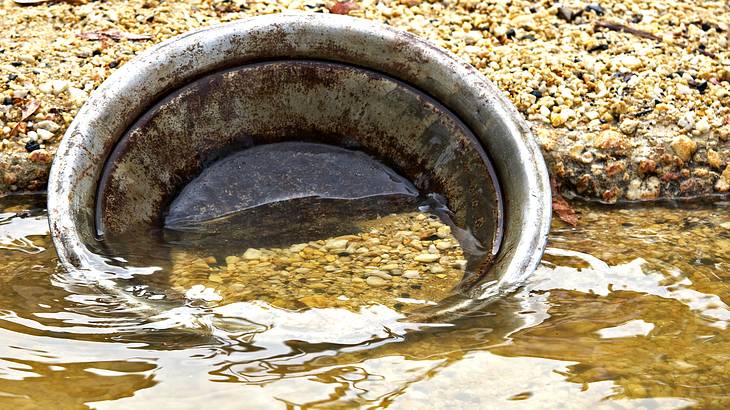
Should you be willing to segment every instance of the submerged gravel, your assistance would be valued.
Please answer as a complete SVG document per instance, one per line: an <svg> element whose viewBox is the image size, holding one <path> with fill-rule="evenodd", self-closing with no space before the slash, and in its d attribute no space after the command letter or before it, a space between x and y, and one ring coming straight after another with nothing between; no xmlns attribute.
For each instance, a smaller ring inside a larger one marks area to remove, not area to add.
<svg viewBox="0 0 730 410"><path fill-rule="evenodd" d="M468 60L499 86L529 120L552 171L565 191L607 202L730 193L730 3L723 1L636 1L568 2L506 0L429 2L416 0L382 1L365 0L337 5L330 1L178 1L47 2L23 7L10 0L0 0L0 163L0 192L43 189L57 144L78 109L99 84L134 55L156 43L195 28L257 15L292 10L307 12L343 12L389 24L424 37Z"/></svg>
<svg viewBox="0 0 730 410"><path fill-rule="evenodd" d="M212 256L178 249L172 255L173 266L168 279L174 289L188 298L223 304L248 301L264 301L280 308L292 309L340 307L356 310L372 304L381 304L397 310L409 311L427 304L435 304L452 293L464 274L467 261L458 241L451 233L451 229L434 215L418 212L391 215L357 223L361 231L354 234L295 244L282 248L250 248L229 253L219 260Z"/></svg>

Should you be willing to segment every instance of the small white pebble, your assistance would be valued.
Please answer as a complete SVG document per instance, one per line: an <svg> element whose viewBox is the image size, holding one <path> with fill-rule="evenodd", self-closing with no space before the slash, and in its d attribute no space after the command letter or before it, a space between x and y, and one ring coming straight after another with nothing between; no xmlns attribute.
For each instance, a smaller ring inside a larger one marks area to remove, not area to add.
<svg viewBox="0 0 730 410"><path fill-rule="evenodd" d="M425 263L431 263L436 261L440 259L440 255L436 254L419 254L414 257L414 260Z"/></svg>
<svg viewBox="0 0 730 410"><path fill-rule="evenodd" d="M43 141L45 141L51 139L54 135L53 133L45 129L40 128L36 130L38 137Z"/></svg>
<svg viewBox="0 0 730 410"><path fill-rule="evenodd" d="M445 268L439 265L435 265L430 268L430 272L434 274L437 274L445 272Z"/></svg>
<svg viewBox="0 0 730 410"><path fill-rule="evenodd" d="M60 125L50 120L44 120L37 122L34 127L37 129L43 129L49 131L49 132L54 133L60 129Z"/></svg>
<svg viewBox="0 0 730 410"><path fill-rule="evenodd" d="M13 98L17 98L20 99L24 98L28 96L28 90L24 89L13 90Z"/></svg>
<svg viewBox="0 0 730 410"><path fill-rule="evenodd" d="M696 123L694 128L699 134L703 134L708 131L710 130L710 125L707 119L708 118L703 117Z"/></svg>
<svg viewBox="0 0 730 410"><path fill-rule="evenodd" d="M435 245L437 249L442 250L447 250L453 247L453 244L448 241L437 241Z"/></svg>
<svg viewBox="0 0 730 410"><path fill-rule="evenodd" d="M70 84L68 81L62 80L53 80L52 82L51 80L52 94L57 95L66 90L69 89Z"/></svg>
<svg viewBox="0 0 730 410"><path fill-rule="evenodd" d="M51 82L48 82L41 84L38 88L40 91L46 94L48 94L52 93L53 89L52 84Z"/></svg>
<svg viewBox="0 0 730 410"><path fill-rule="evenodd" d="M677 87L677 93L681 95L689 95L692 91L690 87L684 84L679 84Z"/></svg>
<svg viewBox="0 0 730 410"><path fill-rule="evenodd" d="M88 97L88 94L84 91L80 89L73 87L72 87L68 89L68 90L72 103L73 101L76 105L80 105L84 103Z"/></svg>
<svg viewBox="0 0 730 410"><path fill-rule="evenodd" d="M408 270L404 272L403 277L407 279L415 279L420 277L420 273L418 271L414 270Z"/></svg>

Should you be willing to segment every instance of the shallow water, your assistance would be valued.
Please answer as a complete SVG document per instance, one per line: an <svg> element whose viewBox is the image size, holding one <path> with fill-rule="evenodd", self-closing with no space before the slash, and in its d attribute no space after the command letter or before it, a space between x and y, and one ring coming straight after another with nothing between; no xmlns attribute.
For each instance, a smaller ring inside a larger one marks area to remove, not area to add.
<svg viewBox="0 0 730 410"><path fill-rule="evenodd" d="M154 318L133 310L115 295L108 295L79 278L60 271L47 232L42 196L4 198L0 215L0 406L19 408L367 408L638 408L727 407L730 403L730 291L727 280L730 270L730 206L726 203L707 207L614 209L579 207L584 219L577 230L554 221L549 250L539 270L519 292L458 323L422 325L403 322L399 313L378 305L357 312L335 309L287 311L256 303L234 304L211 310L181 307Z"/></svg>

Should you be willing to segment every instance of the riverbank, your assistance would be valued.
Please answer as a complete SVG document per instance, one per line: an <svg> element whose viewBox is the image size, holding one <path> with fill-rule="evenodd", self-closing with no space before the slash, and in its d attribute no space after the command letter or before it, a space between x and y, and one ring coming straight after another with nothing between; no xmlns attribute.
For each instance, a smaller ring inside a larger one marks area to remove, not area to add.
<svg viewBox="0 0 730 410"><path fill-rule="evenodd" d="M608 203L730 193L730 9L730 3L723 1L617 1L589 2L467 1L422 2L417 0L336 2L311 1L207 1L163 2L148 0L117 2L45 2L21 7L12 0L0 0L0 101L0 192L43 190L55 150L74 114L98 85L133 56L159 42L193 29L255 15L294 10L309 12L338 12L375 20L410 31L452 51L478 68L503 90L530 122L552 172L563 191Z"/></svg>

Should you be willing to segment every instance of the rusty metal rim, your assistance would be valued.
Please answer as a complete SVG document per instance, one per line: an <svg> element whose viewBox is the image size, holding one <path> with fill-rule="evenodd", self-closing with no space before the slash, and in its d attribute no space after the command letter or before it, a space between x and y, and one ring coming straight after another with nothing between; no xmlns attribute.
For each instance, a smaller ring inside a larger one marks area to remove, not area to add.
<svg viewBox="0 0 730 410"><path fill-rule="evenodd" d="M51 230L61 263L70 270L90 271L104 264L88 252L86 244L93 241L93 215L95 190L104 160L117 140L136 118L170 89L181 86L189 80L226 67L257 61L281 58L313 58L345 63L385 73L427 93L457 115L481 140L492 157L506 198L506 242L493 267L501 273L495 280L483 284L472 296L478 300L488 300L513 290L537 267L546 244L550 221L550 193L547 169L527 124L507 99L475 69L453 55L410 34L364 20L343 16L299 14L263 16L211 27L183 35L154 46L123 66L97 89L76 116L59 147L50 175L48 204ZM473 300L460 300L442 308L445 312L471 307Z"/></svg>

